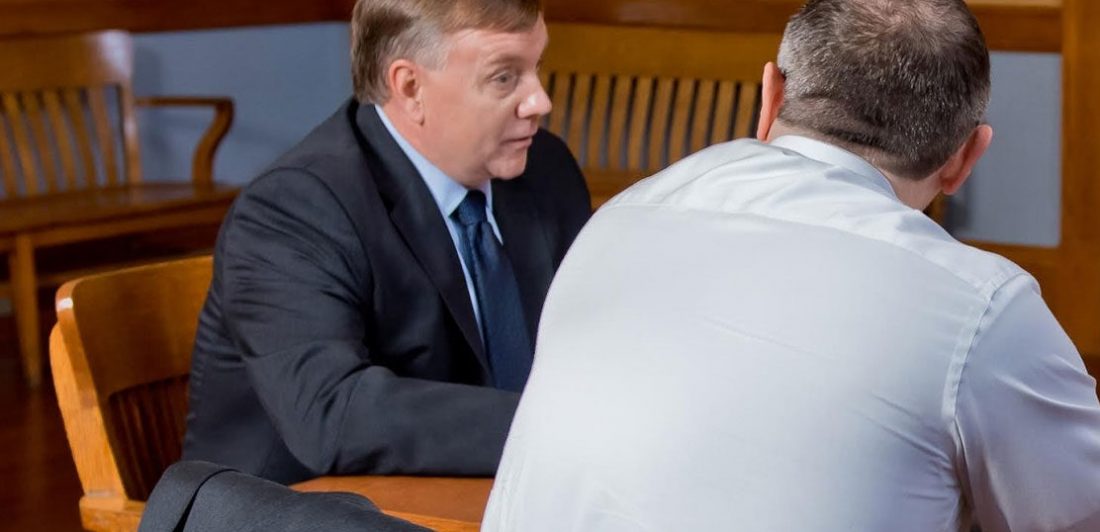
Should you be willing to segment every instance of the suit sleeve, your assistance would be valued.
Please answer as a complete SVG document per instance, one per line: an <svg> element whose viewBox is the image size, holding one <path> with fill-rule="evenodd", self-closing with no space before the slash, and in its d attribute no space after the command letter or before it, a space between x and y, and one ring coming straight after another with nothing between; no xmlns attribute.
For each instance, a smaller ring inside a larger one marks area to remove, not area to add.
<svg viewBox="0 0 1100 532"><path fill-rule="evenodd" d="M1088 375L1081 357L1043 301L1030 277L1020 275L1000 290L991 301L961 375L956 410L956 428L964 462L960 476L979 525L984 532L1020 530L1100 531L1100 409L1095 380Z"/></svg>
<svg viewBox="0 0 1100 532"><path fill-rule="evenodd" d="M223 283L223 314L260 401L293 455L316 474L392 473L491 476L495 471L519 395L488 388L400 377L387 368L372 363L364 314L371 304L362 300L372 282L369 261L346 213L330 191L318 178L299 170L276 170L253 183L238 199L223 231L217 267Z"/></svg>

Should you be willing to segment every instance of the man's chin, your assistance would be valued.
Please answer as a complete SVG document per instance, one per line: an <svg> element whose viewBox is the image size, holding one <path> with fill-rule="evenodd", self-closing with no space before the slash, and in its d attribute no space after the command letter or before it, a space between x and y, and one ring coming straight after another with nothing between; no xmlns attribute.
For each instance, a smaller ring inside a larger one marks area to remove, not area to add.
<svg viewBox="0 0 1100 532"><path fill-rule="evenodd" d="M494 178L505 180L513 179L523 174L526 169L527 161L526 154L522 157L518 158L511 158L507 160L499 161L495 162L489 166L490 173Z"/></svg>

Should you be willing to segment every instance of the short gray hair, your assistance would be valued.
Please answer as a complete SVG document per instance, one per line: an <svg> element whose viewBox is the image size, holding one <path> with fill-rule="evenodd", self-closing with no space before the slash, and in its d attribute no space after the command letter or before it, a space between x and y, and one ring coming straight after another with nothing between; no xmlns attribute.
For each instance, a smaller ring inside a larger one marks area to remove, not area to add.
<svg viewBox="0 0 1100 532"><path fill-rule="evenodd" d="M409 59L423 64L438 65L442 60L442 41L444 36L466 29L477 29L516 32L532 29L541 14L540 0L357 0L351 19L351 68L356 97L360 102L381 104L390 99L385 77L387 69L396 59Z"/></svg>
<svg viewBox="0 0 1100 532"><path fill-rule="evenodd" d="M785 123L817 133L866 158L887 171L904 178L922 179L944 165L982 119L988 104L990 88L989 54L981 30L963 0L811 0L789 21L780 49L777 65L786 78L783 103L778 118Z"/></svg>

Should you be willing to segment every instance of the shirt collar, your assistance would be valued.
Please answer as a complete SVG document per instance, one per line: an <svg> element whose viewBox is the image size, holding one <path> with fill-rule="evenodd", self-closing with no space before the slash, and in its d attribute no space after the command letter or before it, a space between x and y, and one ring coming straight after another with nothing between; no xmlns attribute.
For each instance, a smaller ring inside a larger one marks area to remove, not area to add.
<svg viewBox="0 0 1100 532"><path fill-rule="evenodd" d="M808 158L847 170L863 178L857 184L868 185L872 188L886 194L893 199L898 199L897 195L889 181L884 174L865 160L853 153L831 144L807 137L795 135L785 135L771 141L770 145L792 151Z"/></svg>
<svg viewBox="0 0 1100 532"><path fill-rule="evenodd" d="M451 178L416 150L397 130L390 121L380 106L373 106L376 110L382 123L415 167L427 186L440 211L445 217L449 217L464 199L468 191L466 187ZM488 180L477 189L485 193L487 209L491 209L492 203L492 188Z"/></svg>

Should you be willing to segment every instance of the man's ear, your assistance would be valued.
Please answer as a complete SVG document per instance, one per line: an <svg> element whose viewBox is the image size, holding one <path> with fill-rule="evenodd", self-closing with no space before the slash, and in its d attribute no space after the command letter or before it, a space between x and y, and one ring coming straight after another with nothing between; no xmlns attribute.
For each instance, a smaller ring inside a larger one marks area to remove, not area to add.
<svg viewBox="0 0 1100 532"><path fill-rule="evenodd" d="M944 194L953 195L958 191L972 173L973 168L990 146L993 136L993 128L985 123L975 128L967 139L943 168L939 177L940 186Z"/></svg>
<svg viewBox="0 0 1100 532"><path fill-rule="evenodd" d="M772 127L778 116L783 100L785 78L774 62L768 62L764 68L762 79L761 107L756 136L760 141L767 141Z"/></svg>
<svg viewBox="0 0 1100 532"><path fill-rule="evenodd" d="M390 64L386 74L386 80L390 95L390 99L387 104L405 114L410 121L421 125L424 120L424 112L421 94L423 87L422 71L417 64L405 59L399 59Z"/></svg>

